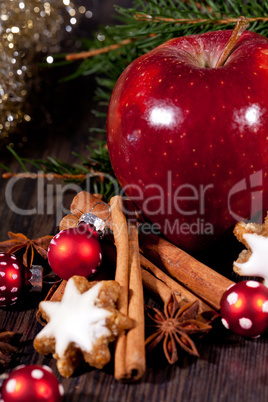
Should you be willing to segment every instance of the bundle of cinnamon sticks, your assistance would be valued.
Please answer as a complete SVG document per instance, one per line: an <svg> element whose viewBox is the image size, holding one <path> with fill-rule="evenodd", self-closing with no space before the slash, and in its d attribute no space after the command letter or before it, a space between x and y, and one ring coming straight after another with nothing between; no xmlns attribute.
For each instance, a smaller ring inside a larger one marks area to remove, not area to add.
<svg viewBox="0 0 268 402"><path fill-rule="evenodd" d="M121 333L117 339L115 351L115 369L114 374L116 379L122 381L134 381L140 379L144 373L146 368L145 355L145 334L143 289L140 262L138 235L137 227L131 223L127 223L123 210L122 199L120 196L116 196L111 199L110 205L112 213L113 233L117 254L115 280L121 285L121 292L118 302L118 310L133 319L135 323L134 328L125 333Z"/></svg>
<svg viewBox="0 0 268 402"><path fill-rule="evenodd" d="M200 262L182 250L160 237L152 235L138 235L138 230L135 224L128 223L123 211L123 199L117 195L110 200L111 214L106 221L107 226L112 230L114 242L116 249L116 269L115 278L119 283L122 290L118 305L118 309L123 313L129 315L136 323L134 328L123 334L117 340L115 351L115 377L121 381L135 381L142 377L146 367L145 355L143 286L165 302L170 298L170 294L174 293L179 302L192 302L197 299L199 300L200 314L211 312L216 314L220 309L220 304L222 296L227 289L233 282ZM90 212L93 206L95 215L103 219L107 218L109 212L104 203L98 203L99 199L89 193L82 191L74 197L71 207L71 214L64 217L60 224L60 230L77 226L79 218L83 213Z"/></svg>

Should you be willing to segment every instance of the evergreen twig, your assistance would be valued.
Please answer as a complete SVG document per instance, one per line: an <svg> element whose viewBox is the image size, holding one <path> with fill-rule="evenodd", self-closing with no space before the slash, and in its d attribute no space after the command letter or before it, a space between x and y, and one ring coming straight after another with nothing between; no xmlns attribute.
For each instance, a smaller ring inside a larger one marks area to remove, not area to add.
<svg viewBox="0 0 268 402"><path fill-rule="evenodd" d="M97 88L95 92L95 99L107 105L113 88L118 77L131 61L167 40L177 36L181 36L206 32L210 30L228 29L233 28L238 18L242 15L251 23L249 29L268 37L268 1L256 2L252 0L220 0L216 2L212 0L133 0L133 7L127 8L115 6L116 16L121 23L102 27L99 31L105 39L102 43L98 38L98 34L95 38L83 39L84 47L90 50L73 55L65 56L69 59L82 60L72 78L82 75L94 74L97 82Z"/></svg>
<svg viewBox="0 0 268 402"><path fill-rule="evenodd" d="M110 198L113 194L115 179L113 174L107 147L106 145L106 141L97 140L93 139L95 145L91 146L87 146L88 156L86 157L74 152L72 154L81 160L81 164L75 163L71 165L64 162L57 158L53 158L49 156L46 160L38 159L21 158L14 149L8 146L7 148L18 161L23 168L23 172L13 172L4 165L0 165L6 172L2 174L2 178L7 179L14 177L22 179L32 179L45 178L49 180L58 179L69 182L75 182L83 185L89 178L95 193L99 193L103 195L105 199ZM33 166L38 172L31 172L30 169Z"/></svg>
<svg viewBox="0 0 268 402"><path fill-rule="evenodd" d="M66 60L71 61L82 59L84 59L106 53L112 50L115 50L127 44L131 43L132 39L128 38L116 44L112 44L102 48L86 51L79 53L70 54L66 55Z"/></svg>
<svg viewBox="0 0 268 402"><path fill-rule="evenodd" d="M172 18L162 17L158 16L154 17L150 15L138 14L134 16L136 20L140 21L157 22L163 22L179 24L190 24L188 25L195 24L210 24L214 25L221 24L229 24L236 23L237 19L238 18L231 18L217 19L213 20L208 18L186 19L188 18ZM250 22L264 21L264 22L268 21L268 17L249 17L246 19ZM68 56L67 59L68 61Z"/></svg>

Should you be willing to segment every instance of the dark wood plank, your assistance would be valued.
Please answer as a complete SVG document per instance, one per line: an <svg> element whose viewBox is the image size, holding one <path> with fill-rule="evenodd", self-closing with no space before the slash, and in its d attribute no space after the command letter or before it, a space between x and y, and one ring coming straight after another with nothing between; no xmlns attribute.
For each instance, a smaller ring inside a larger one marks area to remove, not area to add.
<svg viewBox="0 0 268 402"><path fill-rule="evenodd" d="M21 348L9 367L9 371L18 364L45 364L51 367L64 387L65 393L64 402L81 402L85 401L100 402L106 401L113 402L148 402L202 401L217 402L266 402L268 398L268 360L267 356L268 340L267 333L257 339L249 340L224 333L210 336L199 341L198 346L201 358L197 359L181 354L178 364L170 366L157 355L155 360L148 358L146 374L138 384L120 384L113 378L113 367L112 362L101 371L92 369L87 366L80 368L71 379L63 379L57 373L55 362L50 356L40 356L33 348L33 339L42 327L35 319L35 315L38 303L44 296L45 291L42 295L27 294L13 309L0 309L0 327L21 333ZM93 84L91 79L82 79L59 87L53 93L53 124L35 124L29 130L29 144L21 151L22 155L32 158L51 156L60 158L68 162L74 162L72 150L86 155L85 145L89 143L88 127L104 127L105 121L96 120L90 112L92 105L89 95ZM66 184L56 181L45 181L43 184L34 180L19 180L11 189L12 183L0 178L0 214L1 218L0 241L7 239L7 231L22 232L31 237L37 237L48 234L56 234L61 216L68 212L68 208L75 191L64 192L64 212L57 211L57 203L61 202L60 193L65 189ZM232 261L238 250L232 240L228 244L229 249L224 259L219 260L220 246L212 254L208 251L199 257L228 276L232 276L231 269ZM0 155L2 162L8 164L13 171L19 170L17 163L3 148ZM27 215L16 212L14 206L25 209L37 208L36 213ZM48 198L48 193L53 190L52 198ZM8 200L9 189L12 199Z"/></svg>

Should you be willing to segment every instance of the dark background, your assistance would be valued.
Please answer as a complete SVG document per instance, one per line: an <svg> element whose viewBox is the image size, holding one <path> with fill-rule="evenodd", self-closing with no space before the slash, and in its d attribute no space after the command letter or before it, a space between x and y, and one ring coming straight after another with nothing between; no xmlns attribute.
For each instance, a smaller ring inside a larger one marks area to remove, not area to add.
<svg viewBox="0 0 268 402"><path fill-rule="evenodd" d="M25 106L32 118L32 122L18 124L14 132L10 133L8 139L0 141L0 161L8 166L13 159L10 153L5 150L6 145L11 144L19 155L30 158L40 158L45 148L50 149L50 137L60 143L68 140L73 141L73 137L80 137L80 144L87 144L89 140L89 128L93 126L93 116L91 112L92 108L97 109L96 103L93 99L95 85L94 76L85 76L66 82L61 82L62 78L68 77L74 73L79 65L79 61L65 67L39 67L38 73L33 81ZM115 4L126 7L132 4L131 0L74 0L76 6L83 5L93 13L92 18L81 17L80 23L74 28L72 33L66 35L62 44L61 52L68 53L82 50L81 38L90 38L97 35L102 26L112 23L120 23L116 19ZM105 128L105 119L98 119L96 124ZM27 138L27 142L22 141L23 136ZM48 152L50 156L54 155Z"/></svg>

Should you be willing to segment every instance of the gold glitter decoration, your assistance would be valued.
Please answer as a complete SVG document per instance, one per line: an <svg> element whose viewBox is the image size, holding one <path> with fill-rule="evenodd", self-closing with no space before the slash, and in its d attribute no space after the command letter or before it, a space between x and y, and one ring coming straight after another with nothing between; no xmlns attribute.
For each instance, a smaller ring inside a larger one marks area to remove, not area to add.
<svg viewBox="0 0 268 402"><path fill-rule="evenodd" d="M0 140L5 137L17 127L18 123L31 120L31 116L24 109L24 104L33 81L37 72L37 61L41 61L45 54L59 52L60 48L59 44L66 32L71 32L74 25L77 23L79 12L70 0L9 0L0 2Z"/></svg>

